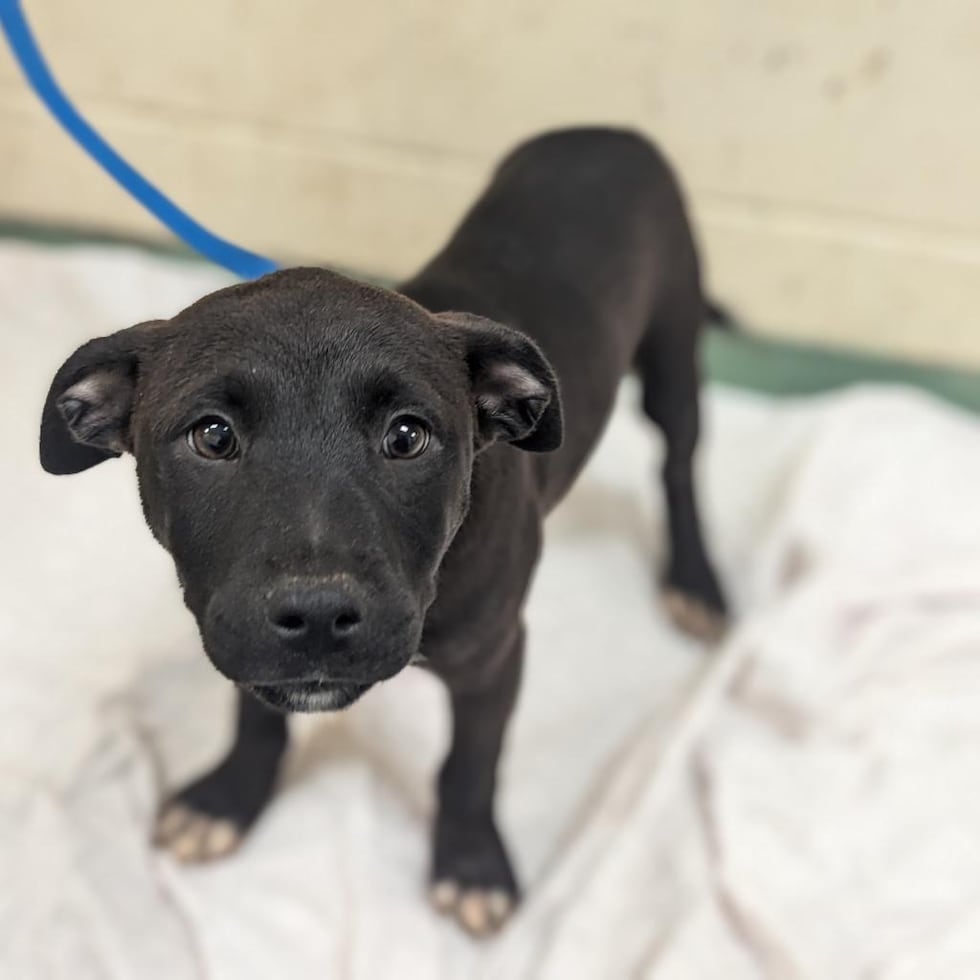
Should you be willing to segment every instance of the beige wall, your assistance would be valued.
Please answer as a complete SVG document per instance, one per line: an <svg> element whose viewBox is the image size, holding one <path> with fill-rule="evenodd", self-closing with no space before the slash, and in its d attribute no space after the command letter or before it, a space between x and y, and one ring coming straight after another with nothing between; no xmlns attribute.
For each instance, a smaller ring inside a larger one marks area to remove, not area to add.
<svg viewBox="0 0 980 980"><path fill-rule="evenodd" d="M172 0L164 5L115 0L27 0L28 14L65 87L117 147L198 218L242 245L389 274L407 273L440 243L497 156L515 139L553 125L584 121L627 122L656 135L680 169L695 206L715 291L761 328L792 335L980 366L980 7L978 0L608 0L408 0L357 4L326 0ZM156 226L77 151L44 115L5 52L0 55L0 213L79 221L128 231L157 233Z"/></svg>

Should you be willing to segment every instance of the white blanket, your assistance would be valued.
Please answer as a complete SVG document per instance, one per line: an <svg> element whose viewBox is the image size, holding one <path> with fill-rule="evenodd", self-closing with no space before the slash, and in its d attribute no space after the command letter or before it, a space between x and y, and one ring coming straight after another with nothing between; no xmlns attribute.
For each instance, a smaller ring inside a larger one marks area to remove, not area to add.
<svg viewBox="0 0 980 980"><path fill-rule="evenodd" d="M113 462L73 478L46 477L36 462L37 421L44 390L58 364L82 339L169 312L223 281L208 269L112 249L57 250L1 244L0 291L3 557L0 568L0 976L7 980L249 980L253 978L556 978L820 978L976 978L980 963L980 425L917 393L877 389L792 404L714 389L706 398L708 436L701 460L704 507L714 552L740 617L726 646L710 653L671 631L653 599L652 555L662 552L662 508L653 477L657 447L627 385L607 437L574 493L549 524L546 552L529 606L529 668L503 771L500 816L528 892L524 906L500 937L477 944L430 911L423 897L433 773L446 740L445 705L436 681L410 670L340 716L301 721L284 786L242 850L224 863L197 869L178 866L148 846L152 817L161 795L216 759L228 735L232 692L204 660L192 621L181 605L171 565L143 527L130 462Z"/></svg>

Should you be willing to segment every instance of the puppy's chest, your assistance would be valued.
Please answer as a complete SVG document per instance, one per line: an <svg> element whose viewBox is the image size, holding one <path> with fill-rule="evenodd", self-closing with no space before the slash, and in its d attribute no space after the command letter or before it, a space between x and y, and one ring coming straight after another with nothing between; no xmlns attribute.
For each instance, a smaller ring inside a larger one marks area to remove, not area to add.
<svg viewBox="0 0 980 980"><path fill-rule="evenodd" d="M497 657L508 649L520 622L520 611L527 585L522 577L504 583L506 587L478 586L462 595L453 589L450 596L440 594L426 618L420 650L424 665L449 681L468 681L481 675L495 664Z"/></svg>

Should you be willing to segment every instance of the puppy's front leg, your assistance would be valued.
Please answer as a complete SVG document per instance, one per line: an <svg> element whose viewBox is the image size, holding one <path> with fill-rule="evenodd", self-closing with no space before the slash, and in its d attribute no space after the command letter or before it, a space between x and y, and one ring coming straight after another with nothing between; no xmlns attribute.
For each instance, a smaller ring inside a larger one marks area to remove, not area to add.
<svg viewBox="0 0 980 980"><path fill-rule="evenodd" d="M234 744L225 759L215 768L185 788L162 807L157 822L155 842L172 852L178 860L189 862L203 861L223 856L237 847L272 795L279 764L288 741L286 715L265 707L245 692L239 692L237 729Z"/></svg>
<svg viewBox="0 0 980 980"><path fill-rule="evenodd" d="M518 888L506 850L496 827L493 809L497 765L505 729L516 699L523 657L524 633L520 626L510 640L492 676L473 689L449 680L453 727L451 747L440 772L438 783L438 810L434 833L431 899L438 910L454 916L472 935L486 935L496 930L508 917L518 899Z"/></svg>

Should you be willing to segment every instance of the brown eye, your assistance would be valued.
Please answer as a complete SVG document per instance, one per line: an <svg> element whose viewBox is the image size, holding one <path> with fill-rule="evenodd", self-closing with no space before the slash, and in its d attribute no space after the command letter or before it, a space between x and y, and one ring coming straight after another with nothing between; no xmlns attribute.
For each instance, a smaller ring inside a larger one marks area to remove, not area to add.
<svg viewBox="0 0 980 980"><path fill-rule="evenodd" d="M188 432L187 436L189 445L199 456L212 460L227 460L238 454L238 441L233 430L228 422L218 416L209 416L198 421Z"/></svg>
<svg viewBox="0 0 980 980"><path fill-rule="evenodd" d="M385 456L392 459L412 459L421 455L425 450L428 444L430 435L427 426L420 420L411 416L403 416L396 419L391 425L384 439L382 448Z"/></svg>

